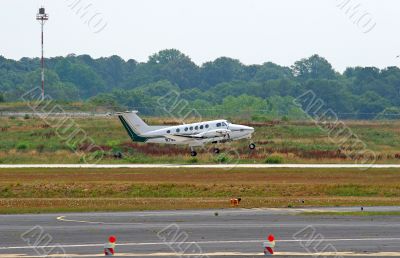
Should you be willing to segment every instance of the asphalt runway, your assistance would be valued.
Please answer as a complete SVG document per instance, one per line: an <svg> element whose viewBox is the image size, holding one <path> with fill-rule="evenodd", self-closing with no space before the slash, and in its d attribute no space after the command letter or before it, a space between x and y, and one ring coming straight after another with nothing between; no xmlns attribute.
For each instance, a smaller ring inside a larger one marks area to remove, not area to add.
<svg viewBox="0 0 400 258"><path fill-rule="evenodd" d="M103 245L109 235L114 235L118 238L115 256L144 257L254 257L263 256L262 244L269 234L274 234L276 239L275 255L279 257L324 257L400 257L400 216L351 217L303 215L304 211L360 211L359 207L348 208L300 209L242 209L142 212L100 213L45 214L37 215L0 215L0 257L41 257L47 254L62 257L64 253L69 257L90 257L103 256ZM366 211L400 211L400 207L369 207Z"/></svg>

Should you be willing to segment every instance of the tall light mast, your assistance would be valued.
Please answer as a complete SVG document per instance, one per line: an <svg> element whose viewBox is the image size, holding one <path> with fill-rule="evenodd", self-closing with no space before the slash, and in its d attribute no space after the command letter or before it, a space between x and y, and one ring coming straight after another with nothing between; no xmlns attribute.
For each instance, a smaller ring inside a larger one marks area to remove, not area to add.
<svg viewBox="0 0 400 258"><path fill-rule="evenodd" d="M46 14L45 10L46 9L42 6L39 10L36 16L36 20L41 24L41 83L42 89L41 96L43 101L44 97L44 79L45 81L44 74L44 26L46 22L49 18L48 14Z"/></svg>

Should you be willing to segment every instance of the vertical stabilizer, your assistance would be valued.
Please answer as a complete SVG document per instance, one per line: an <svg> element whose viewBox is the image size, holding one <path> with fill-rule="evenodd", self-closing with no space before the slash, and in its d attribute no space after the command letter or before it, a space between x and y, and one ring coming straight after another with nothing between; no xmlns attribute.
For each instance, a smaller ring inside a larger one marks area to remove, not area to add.
<svg viewBox="0 0 400 258"><path fill-rule="evenodd" d="M141 135L149 131L150 131L150 127L137 115L138 111L128 111L130 112L119 113L117 114L124 127L127 131L132 140L142 142L146 141L147 137L142 137Z"/></svg>

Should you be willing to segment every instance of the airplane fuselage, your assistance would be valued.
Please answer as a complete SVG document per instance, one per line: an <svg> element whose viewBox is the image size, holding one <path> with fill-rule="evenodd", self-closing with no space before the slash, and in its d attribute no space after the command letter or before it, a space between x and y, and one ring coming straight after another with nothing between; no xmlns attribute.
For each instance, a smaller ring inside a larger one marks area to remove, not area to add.
<svg viewBox="0 0 400 258"><path fill-rule="evenodd" d="M133 141L139 142L150 143L170 144L179 145L187 145L191 147L191 155L196 156L197 154L194 148L209 143L222 143L242 139L250 139L254 130L254 128L248 126L235 124L231 123L226 120L217 120L194 123L172 126L149 126L137 115L137 111L129 111L127 112L119 113L117 114L124 127ZM251 143L248 148L255 149L255 143ZM219 153L219 148L214 148L215 153Z"/></svg>
<svg viewBox="0 0 400 258"><path fill-rule="evenodd" d="M154 143L177 144L186 144L190 146L200 146L208 143L217 142L224 142L242 139L250 139L254 129L251 127L240 125L232 124L225 120L216 120L212 121L208 121L199 123L195 123L166 127L140 135L149 139L145 142Z"/></svg>

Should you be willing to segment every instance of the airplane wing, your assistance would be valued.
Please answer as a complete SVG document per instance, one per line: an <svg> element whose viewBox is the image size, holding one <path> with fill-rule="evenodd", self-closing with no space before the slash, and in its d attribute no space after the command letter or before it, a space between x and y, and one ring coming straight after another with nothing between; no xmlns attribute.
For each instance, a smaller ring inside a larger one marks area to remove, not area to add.
<svg viewBox="0 0 400 258"><path fill-rule="evenodd" d="M213 130L197 134L185 134L187 135L179 134L173 134L165 135L164 137L178 141L198 140L203 139L219 137L223 137L227 135L232 131L224 129L220 129L218 130Z"/></svg>
<svg viewBox="0 0 400 258"><path fill-rule="evenodd" d="M199 137L195 135L175 135L169 134L171 135L164 135L164 137L177 141L183 141L181 142L185 141L194 140L199 139L197 140L203 139L203 137Z"/></svg>

